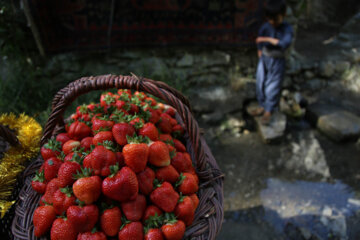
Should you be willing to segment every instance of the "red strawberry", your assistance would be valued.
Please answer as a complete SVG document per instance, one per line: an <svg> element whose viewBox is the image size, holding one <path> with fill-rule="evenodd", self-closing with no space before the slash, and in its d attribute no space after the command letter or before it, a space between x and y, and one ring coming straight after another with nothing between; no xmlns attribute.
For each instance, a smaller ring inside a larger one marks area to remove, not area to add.
<svg viewBox="0 0 360 240"><path fill-rule="evenodd" d="M61 133L57 135L56 140L57 141L61 143L61 148L63 144L69 140L70 140L70 138L67 133Z"/></svg>
<svg viewBox="0 0 360 240"><path fill-rule="evenodd" d="M162 210L161 210L157 207L153 205L151 205L147 207L144 213L142 221L144 222L152 216L153 217L158 217L162 215L163 214Z"/></svg>
<svg viewBox="0 0 360 240"><path fill-rule="evenodd" d="M171 117L164 113L162 113L159 122L157 124L162 133L170 134L172 131L172 126L170 120Z"/></svg>
<svg viewBox="0 0 360 240"><path fill-rule="evenodd" d="M46 189L46 182L44 176L44 171L40 171L40 172L37 171L35 176L32 180L31 184L33 189L37 192L41 194L44 194Z"/></svg>
<svg viewBox="0 0 360 240"><path fill-rule="evenodd" d="M146 166L148 160L149 152L149 148L147 144L141 142L144 140L140 137L135 137L137 136L133 137L128 137L129 140L129 144L126 144L123 149L123 153L125 164L131 168L135 173L138 173L144 170Z"/></svg>
<svg viewBox="0 0 360 240"><path fill-rule="evenodd" d="M58 171L61 165L62 165L62 161L55 157L50 157L52 158L47 159L44 164L44 176L46 181L50 181L52 179L57 177Z"/></svg>
<svg viewBox="0 0 360 240"><path fill-rule="evenodd" d="M93 145L97 146L100 142L100 144L105 141L113 141L113 135L111 131L101 131L97 133L93 138Z"/></svg>
<svg viewBox="0 0 360 240"><path fill-rule="evenodd" d="M146 97L144 101L148 103L152 106L153 106L153 107L157 105L157 101L154 99L150 97Z"/></svg>
<svg viewBox="0 0 360 240"><path fill-rule="evenodd" d="M165 113L172 117L175 117L176 110L172 107L168 106L168 108L163 112Z"/></svg>
<svg viewBox="0 0 360 240"><path fill-rule="evenodd" d="M116 235L119 231L120 228L122 224L121 217L122 215L120 209L117 207L112 207L114 208L106 209L101 215L100 220L100 224L102 229L107 236L116 236Z"/></svg>
<svg viewBox="0 0 360 240"><path fill-rule="evenodd" d="M59 186L62 187L64 187L73 184L75 181L76 180L74 176L76 173L81 171L80 158L76 153L75 153L73 158L69 161L65 161L60 167L58 172Z"/></svg>
<svg viewBox="0 0 360 240"><path fill-rule="evenodd" d="M55 157L59 155L61 150L61 143L53 139L50 139L48 142L41 147L41 154L44 160L46 160L52 157Z"/></svg>
<svg viewBox="0 0 360 240"><path fill-rule="evenodd" d="M167 166L157 169L156 174L156 178L160 181L165 181L169 182L173 184L177 182L179 177L179 174L175 168L171 165Z"/></svg>
<svg viewBox="0 0 360 240"><path fill-rule="evenodd" d="M180 152L176 152L176 154L171 160L171 165L173 165L175 169L179 172L190 172L193 168L191 160L186 156L185 155L185 154Z"/></svg>
<svg viewBox="0 0 360 240"><path fill-rule="evenodd" d="M116 123L112 129L113 136L118 144L122 146L126 145L128 143L126 137L129 136L133 136L135 132L135 128L129 124L125 123Z"/></svg>
<svg viewBox="0 0 360 240"><path fill-rule="evenodd" d="M61 188L56 191L53 195L52 197L52 201L55 211L57 215L61 215L71 206L76 204L76 199L72 194L72 192L71 188L67 187L68 188Z"/></svg>
<svg viewBox="0 0 360 240"><path fill-rule="evenodd" d="M69 222L75 225L78 232L88 232L92 230L97 222L99 217L99 211L97 206L95 205L88 205L84 206L71 206L67 209L66 214Z"/></svg>
<svg viewBox="0 0 360 240"><path fill-rule="evenodd" d="M149 122L149 123L144 124L144 126L138 130L138 134L145 137L146 136L150 138L150 140L155 141L157 141L159 137L159 135L158 131L156 127L153 123Z"/></svg>
<svg viewBox="0 0 360 240"><path fill-rule="evenodd" d="M182 196L179 201L178 205L176 207L174 212L177 218L177 219L182 220L185 224L186 226L190 226L192 223L194 219L195 211L193 202L189 196Z"/></svg>
<svg viewBox="0 0 360 240"><path fill-rule="evenodd" d="M70 141L65 142L62 148L62 152L63 151L65 155L67 155L72 152L74 152L72 151L80 146L80 142L78 141L72 140L68 140Z"/></svg>
<svg viewBox="0 0 360 240"><path fill-rule="evenodd" d="M135 95L139 100L143 100L148 96L143 92L135 91L134 93L134 97Z"/></svg>
<svg viewBox="0 0 360 240"><path fill-rule="evenodd" d="M44 200L48 203L52 203L53 201L53 196L55 192L59 189L59 182L58 178L54 178L47 184L46 189L44 196Z"/></svg>
<svg viewBox="0 0 360 240"><path fill-rule="evenodd" d="M172 129L172 133L174 137L178 138L182 136L183 136L184 132L184 128L181 125L177 124L173 126Z"/></svg>
<svg viewBox="0 0 360 240"><path fill-rule="evenodd" d="M183 238L185 231L185 227L186 229L184 222L180 220L175 220L177 219L173 218L172 219L168 221L168 223L162 226L161 229L163 234L167 240L180 240Z"/></svg>
<svg viewBox="0 0 360 240"><path fill-rule="evenodd" d="M56 214L53 206L49 205L45 205L47 206L41 206L35 209L33 216L34 230L34 235L38 237L39 237L47 233L50 229L52 224L56 218Z"/></svg>
<svg viewBox="0 0 360 240"><path fill-rule="evenodd" d="M143 225L140 223L142 222L132 222L127 224L119 231L118 238L120 240L143 240L144 235L143 232Z"/></svg>
<svg viewBox="0 0 360 240"><path fill-rule="evenodd" d="M133 126L134 127L136 128L134 129L140 129L145 123L144 119L143 119L139 117L134 117L130 120L129 124Z"/></svg>
<svg viewBox="0 0 360 240"><path fill-rule="evenodd" d="M145 108L145 111L149 111L150 112L150 116L149 121L150 122L154 124L155 124L160 120L160 116L158 112L155 110L151 108Z"/></svg>
<svg viewBox="0 0 360 240"><path fill-rule="evenodd" d="M174 129L175 125L178 125L178 122L175 120L177 119L171 118L170 121L171 124ZM180 125L179 124L179 126L180 126ZM174 130L173 129L173 131L174 131Z"/></svg>
<svg viewBox="0 0 360 240"><path fill-rule="evenodd" d="M122 152L117 152L115 153L116 157L116 164L117 162L120 168L124 166L125 165L124 158Z"/></svg>
<svg viewBox="0 0 360 240"><path fill-rule="evenodd" d="M122 211L128 220L133 221L140 221L143 215L146 208L146 197L145 199L144 195L138 194L135 200L124 202L121 203L121 207Z"/></svg>
<svg viewBox="0 0 360 240"><path fill-rule="evenodd" d="M94 148L94 149L86 158L86 162L84 159L83 165L84 167L89 168L94 170L94 174L96 175L107 176L110 174L110 169L109 167L116 164L116 154L112 151L111 151L104 146L100 145L99 145Z"/></svg>
<svg viewBox="0 0 360 240"><path fill-rule="evenodd" d="M108 106L109 105L114 104L116 100L115 96L110 92L108 92L103 94L102 94L100 98L100 105L104 107Z"/></svg>
<svg viewBox="0 0 360 240"><path fill-rule="evenodd" d="M81 140L80 147L84 148L84 151L87 151L91 149L91 145L93 144L93 137L87 137L85 138L84 138Z"/></svg>
<svg viewBox="0 0 360 240"><path fill-rule="evenodd" d="M91 204L96 201L99 197L101 193L101 187L102 181L100 177L98 176L90 176L91 172L89 169L83 169L81 174L77 177L80 178L74 182L73 187L73 191L75 196L81 201L85 202L86 205Z"/></svg>
<svg viewBox="0 0 360 240"><path fill-rule="evenodd" d="M156 228L152 228L150 229L149 229L145 235L145 240L163 240L164 238L162 233L160 229Z"/></svg>
<svg viewBox="0 0 360 240"><path fill-rule="evenodd" d="M94 116L92 119L92 130L93 132L97 132L101 130L110 131L114 125L114 122L108 119L104 118L99 118L98 116Z"/></svg>
<svg viewBox="0 0 360 240"><path fill-rule="evenodd" d="M159 140L165 142L165 143L169 142L173 142L173 139L170 134L160 134L159 136Z"/></svg>
<svg viewBox="0 0 360 240"><path fill-rule="evenodd" d="M91 135L91 128L83 122L77 121L76 121L72 123L69 128L68 134L70 138L76 140L80 140Z"/></svg>
<svg viewBox="0 0 360 240"><path fill-rule="evenodd" d="M139 112L139 107L136 105L132 103L130 105L129 113L133 115Z"/></svg>
<svg viewBox="0 0 360 240"><path fill-rule="evenodd" d="M102 232L86 232L84 233L79 233L78 238L77 236L77 240L105 240L107 239L106 235Z"/></svg>
<svg viewBox="0 0 360 240"><path fill-rule="evenodd" d="M139 187L138 186L138 182L135 173L129 168L125 166L121 170L117 172L118 167L111 167L113 174L103 180L102 185L102 191L104 195L110 198L121 202L126 201L133 200L137 197Z"/></svg>
<svg viewBox="0 0 360 240"><path fill-rule="evenodd" d="M179 199L179 195L174 189L170 183L166 182L164 182L157 188L151 193L150 198L153 203L158 207L164 211L167 212L173 212Z"/></svg>
<svg viewBox="0 0 360 240"><path fill-rule="evenodd" d="M193 202L194 210L196 210L199 204L199 198L198 197L195 193L188 196L191 198L192 202Z"/></svg>
<svg viewBox="0 0 360 240"><path fill-rule="evenodd" d="M198 191L199 188L197 179L193 174L189 173L181 173L179 182L177 183L178 187L178 191L185 195L190 195Z"/></svg>
<svg viewBox="0 0 360 240"><path fill-rule="evenodd" d="M186 148L181 141L177 140L178 139L173 139L174 145L176 149L177 152L186 152Z"/></svg>
<svg viewBox="0 0 360 240"><path fill-rule="evenodd" d="M137 179L139 184L139 188L140 192L144 194L144 195L148 195L152 192L153 188L153 182L155 179L155 172L150 168L146 167L145 170L137 174Z"/></svg>
<svg viewBox="0 0 360 240"><path fill-rule="evenodd" d="M167 166L170 165L170 157L169 150L167 146L164 142L160 141L156 141L152 143L149 148L149 156L148 161L153 165L159 167Z"/></svg>
<svg viewBox="0 0 360 240"><path fill-rule="evenodd" d="M59 218L54 221L52 226L51 229L51 240L65 240L63 239L70 240L76 240L77 236L77 232L75 226L66 219L62 218Z"/></svg>

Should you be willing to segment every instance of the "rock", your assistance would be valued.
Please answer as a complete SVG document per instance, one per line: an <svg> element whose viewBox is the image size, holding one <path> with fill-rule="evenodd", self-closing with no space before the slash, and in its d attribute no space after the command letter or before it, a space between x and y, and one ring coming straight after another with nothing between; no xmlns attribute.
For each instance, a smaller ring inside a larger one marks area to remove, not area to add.
<svg viewBox="0 0 360 240"><path fill-rule="evenodd" d="M316 91L320 90L326 86L326 81L321 79L315 78L317 79L312 79L305 82L305 84L303 84L303 88L308 89L312 91Z"/></svg>
<svg viewBox="0 0 360 240"><path fill-rule="evenodd" d="M232 77L231 80L231 89L234 91L238 91L245 88L247 83L252 82L256 82L256 80L252 78L242 77Z"/></svg>
<svg viewBox="0 0 360 240"><path fill-rule="evenodd" d="M332 77L334 75L335 69L334 64L331 62L323 62L320 64L319 71L320 76L328 78Z"/></svg>
<svg viewBox="0 0 360 240"><path fill-rule="evenodd" d="M177 67L189 67L193 66L194 62L194 57L191 55L186 53L176 64Z"/></svg>
<svg viewBox="0 0 360 240"><path fill-rule="evenodd" d="M288 88L292 87L292 80L290 76L286 75L284 78L284 80L282 86L284 88Z"/></svg>
<svg viewBox="0 0 360 240"><path fill-rule="evenodd" d="M211 125L220 123L223 118L224 118L224 114L220 111L215 111L215 112L207 114L202 114L201 117L204 122Z"/></svg>
<svg viewBox="0 0 360 240"><path fill-rule="evenodd" d="M138 61L133 61L129 66L129 71L141 76L146 76L155 80L167 80L169 79L171 75L171 71L170 70L164 61L160 58L155 57L151 57L149 58L143 58Z"/></svg>
<svg viewBox="0 0 360 240"><path fill-rule="evenodd" d="M312 71L308 70L306 70L304 74L305 78L308 79L312 79L316 76L315 75Z"/></svg>
<svg viewBox="0 0 360 240"><path fill-rule="evenodd" d="M286 127L286 117L283 113L279 112L276 112L272 115L270 123L267 125L262 124L260 120L260 117L256 117L255 119L258 129L259 132L262 138L265 143L270 143L278 140L282 138L284 134Z"/></svg>
<svg viewBox="0 0 360 240"><path fill-rule="evenodd" d="M351 64L349 63L351 62L345 61L337 61L335 64L335 71L338 73L342 73L350 69Z"/></svg>
<svg viewBox="0 0 360 240"><path fill-rule="evenodd" d="M299 74L301 71L301 66L300 61L294 58L295 57L290 57L289 60L288 66L289 66L287 70L286 69L286 74L295 75Z"/></svg>
<svg viewBox="0 0 360 240"><path fill-rule="evenodd" d="M342 110L344 111L338 111L328 115L321 116L318 120L317 127L321 131L326 135L333 140L338 142L340 141L352 139L360 137L360 118L349 112Z"/></svg>
<svg viewBox="0 0 360 240"><path fill-rule="evenodd" d="M356 143L356 147L359 151L360 149L360 138L359 138Z"/></svg>
<svg viewBox="0 0 360 240"><path fill-rule="evenodd" d="M195 60L195 64L198 64L203 67L210 67L218 65L228 65L230 64L231 56L228 54L224 52L220 51L213 51L212 53L205 55L197 56L197 58Z"/></svg>

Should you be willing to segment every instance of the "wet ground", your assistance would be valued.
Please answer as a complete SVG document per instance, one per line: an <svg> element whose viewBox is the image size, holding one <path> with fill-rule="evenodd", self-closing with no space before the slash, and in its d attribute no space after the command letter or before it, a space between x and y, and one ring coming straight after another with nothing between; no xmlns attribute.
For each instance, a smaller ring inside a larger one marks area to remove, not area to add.
<svg viewBox="0 0 360 240"><path fill-rule="evenodd" d="M215 137L213 133L216 129L201 125L207 129L206 137L216 159L226 176L224 190L225 200L224 204L225 218L221 232L218 237L219 240L232 239L263 240L270 239L360 239L360 151L353 142L339 144L329 140L303 120L297 121L288 121L287 132L282 141L275 144L267 145L262 142L258 133L253 129L238 136L226 131Z"/></svg>

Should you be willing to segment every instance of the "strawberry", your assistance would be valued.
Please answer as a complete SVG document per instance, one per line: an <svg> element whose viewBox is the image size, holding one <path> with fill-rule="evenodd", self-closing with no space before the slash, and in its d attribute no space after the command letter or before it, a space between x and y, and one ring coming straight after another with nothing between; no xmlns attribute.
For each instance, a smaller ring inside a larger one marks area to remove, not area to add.
<svg viewBox="0 0 360 240"><path fill-rule="evenodd" d="M55 191L55 192L52 197L52 201L55 211L57 215L61 215L65 213L68 208L73 205L75 205L76 198L73 196L71 188L67 187L65 188L61 188Z"/></svg>
<svg viewBox="0 0 360 240"><path fill-rule="evenodd" d="M124 166L125 165L124 158L122 152L117 152L115 153L116 157L116 164L117 162L120 168Z"/></svg>
<svg viewBox="0 0 360 240"><path fill-rule="evenodd" d="M167 166L157 169L156 174L156 178L160 181L165 181L169 182L173 184L176 183L179 177L179 174L175 168L171 165Z"/></svg>
<svg viewBox="0 0 360 240"><path fill-rule="evenodd" d="M79 152L72 152L70 153L64 157L63 161L66 162L71 161L75 158L81 159L82 156L81 155Z"/></svg>
<svg viewBox="0 0 360 240"><path fill-rule="evenodd" d="M135 136L133 137L128 137L129 144L126 144L123 149L123 153L125 164L131 168L135 173L138 173L144 170L148 161L149 149L148 145L146 143L142 143L147 139L143 139L140 135L140 137Z"/></svg>
<svg viewBox="0 0 360 240"><path fill-rule="evenodd" d="M113 141L113 135L111 131L101 131L97 133L93 138L93 142L92 144L96 146L100 144L105 141Z"/></svg>
<svg viewBox="0 0 360 240"><path fill-rule="evenodd" d="M176 220L176 218L172 215L174 214L168 214L172 217L167 218L169 219L165 221L167 222L167 223L161 227L162 232L165 237L165 239L170 240L180 240L183 238L185 231L185 227L186 229L184 222L180 220Z"/></svg>
<svg viewBox="0 0 360 240"><path fill-rule="evenodd" d="M165 113L162 113L160 117L160 119L158 123L157 124L159 128L161 131L162 132L166 134L170 134L172 131L172 126L170 121L171 117Z"/></svg>
<svg viewBox="0 0 360 240"><path fill-rule="evenodd" d="M42 171L37 171L35 176L32 180L31 184L33 189L37 192L41 194L44 194L46 189L46 182L44 176L44 170Z"/></svg>
<svg viewBox="0 0 360 240"><path fill-rule="evenodd" d="M81 160L79 156L75 153L74 155L73 153L73 158L69 161L65 161L60 167L58 173L59 185L60 187L64 187L70 185L74 183L76 179L75 179L74 175L79 171L81 171L81 166L80 164Z"/></svg>
<svg viewBox="0 0 360 240"><path fill-rule="evenodd" d="M52 158L47 159L44 164L44 176L46 181L50 181L52 179L57 177L58 171L62 163L62 161L55 157L50 157Z"/></svg>
<svg viewBox="0 0 360 240"><path fill-rule="evenodd" d="M152 202L153 203L158 207L164 211L167 212L173 212L176 206L177 202L179 198L179 194L175 191L171 184L167 182L163 182L163 183L156 186L159 188L157 188L151 193L150 198Z"/></svg>
<svg viewBox="0 0 360 240"><path fill-rule="evenodd" d="M156 141L152 143L149 148L149 156L148 161L153 165L158 167L162 167L170 165L170 157L169 150L167 146L164 142L160 141Z"/></svg>
<svg viewBox="0 0 360 240"><path fill-rule="evenodd" d="M144 101L148 103L152 106L153 106L153 107L157 105L157 104L156 100L150 97L146 97Z"/></svg>
<svg viewBox="0 0 360 240"><path fill-rule="evenodd" d="M103 130L110 131L114 125L114 122L110 120L107 118L102 118L98 116L94 116L92 119L92 129L93 133L97 132L101 130Z"/></svg>
<svg viewBox="0 0 360 240"><path fill-rule="evenodd" d="M91 145L93 144L93 137L86 137L81 140L80 147L84 148L84 151L87 151L91 149Z"/></svg>
<svg viewBox="0 0 360 240"><path fill-rule="evenodd" d="M188 196L191 198L192 202L193 202L194 210L196 210L199 204L199 198L198 197L195 193Z"/></svg>
<svg viewBox="0 0 360 240"><path fill-rule="evenodd" d="M135 133L135 129L132 125L125 123L116 123L112 129L113 137L114 137L116 142L120 145L123 146L127 144L127 136L133 136Z"/></svg>
<svg viewBox="0 0 360 240"><path fill-rule="evenodd" d="M51 240L65 240L63 239L70 240L76 240L77 236L77 232L75 226L71 223L65 218L57 218L53 223L51 229Z"/></svg>
<svg viewBox="0 0 360 240"><path fill-rule="evenodd" d="M52 203L53 201L53 196L55 192L59 189L59 182L58 178L54 178L47 184L45 193L42 200L46 201L48 203Z"/></svg>
<svg viewBox="0 0 360 240"><path fill-rule="evenodd" d="M132 222L123 226L120 230L118 235L118 239L121 240L143 240L144 235L143 232L143 226L141 222Z"/></svg>
<svg viewBox="0 0 360 240"><path fill-rule="evenodd" d="M103 107L105 107L114 103L115 103L116 99L114 95L110 92L108 92L103 94L102 94L100 98L100 105Z"/></svg>
<svg viewBox="0 0 360 240"><path fill-rule="evenodd" d="M57 135L56 140L57 141L61 143L61 148L63 144L69 140L70 140L70 138L67 133L61 133Z"/></svg>
<svg viewBox="0 0 360 240"><path fill-rule="evenodd" d="M77 121L76 121L72 123L69 128L68 134L70 138L76 140L80 140L91 135L91 128L83 122Z"/></svg>
<svg viewBox="0 0 360 240"><path fill-rule="evenodd" d="M102 232L96 232L90 231L92 232L79 233L78 238L77 236L77 240L105 240L107 239L105 234Z"/></svg>
<svg viewBox="0 0 360 240"><path fill-rule="evenodd" d="M80 146L80 142L78 141L72 140L68 140L70 141L65 142L62 148L62 152L63 151L65 155L67 155L72 152L74 152L72 151Z"/></svg>
<svg viewBox="0 0 360 240"><path fill-rule="evenodd" d="M33 216L34 231L34 235L38 237L39 237L47 233L51 228L52 223L53 223L56 218L56 215L54 207L50 205L45 205L47 206L41 206L35 209Z"/></svg>
<svg viewBox="0 0 360 240"><path fill-rule="evenodd" d="M125 166L119 172L117 165L110 167L112 174L103 180L102 185L102 190L103 194L111 199L116 200L122 202L131 200L135 199L138 193L138 182L135 174L130 168Z"/></svg>
<svg viewBox="0 0 360 240"><path fill-rule="evenodd" d="M180 126L177 121L176 119L172 118L170 118L170 122L173 128L174 128L175 125L179 125ZM173 129L173 131L174 131L174 130Z"/></svg>
<svg viewBox="0 0 360 240"><path fill-rule="evenodd" d="M59 155L61 150L61 143L53 139L50 139L48 142L41 147L41 154L44 160L46 160L52 157L55 157Z"/></svg>
<svg viewBox="0 0 360 240"><path fill-rule="evenodd" d="M69 222L76 226L76 230L79 232L88 232L92 230L97 222L99 217L99 211L97 206L95 205L78 206L74 205L69 207L66 212L67 217Z"/></svg>
<svg viewBox="0 0 360 240"><path fill-rule="evenodd" d="M195 212L194 205L192 199L188 196L181 196L178 204L176 207L174 212L177 218L177 219L182 220L185 224L186 226L190 226L192 223L194 219Z"/></svg>
<svg viewBox="0 0 360 240"><path fill-rule="evenodd" d="M160 134L159 136L159 140L165 142L165 143L169 142L173 142L173 139L171 135L169 134Z"/></svg>
<svg viewBox="0 0 360 240"><path fill-rule="evenodd" d="M133 115L139 112L139 107L136 105L132 103L130 105L129 113Z"/></svg>
<svg viewBox="0 0 360 240"><path fill-rule="evenodd" d="M99 197L101 193L101 187L102 181L100 177L98 176L90 176L92 170L84 168L86 169L82 169L82 173L77 176L78 179L77 179L73 185L73 191L75 196L81 201L85 202L86 205L91 204L96 201Z"/></svg>
<svg viewBox="0 0 360 240"><path fill-rule="evenodd" d="M144 195L148 195L152 192L153 188L153 182L155 179L155 173L151 168L147 167L146 166L145 170L137 174L137 179L139 184L139 188L140 192L144 194Z"/></svg>
<svg viewBox="0 0 360 240"><path fill-rule="evenodd" d="M196 178L193 174L189 173L181 173L179 182L176 184L178 187L178 191L185 195L190 195L198 191L199 188L198 183Z"/></svg>
<svg viewBox="0 0 360 240"><path fill-rule="evenodd" d="M148 111L150 113L149 122L150 122L154 124L158 123L158 122L160 119L160 115L157 111L153 109L148 107L149 108L145 108L145 111Z"/></svg>
<svg viewBox="0 0 360 240"><path fill-rule="evenodd" d="M116 154L112 151L111 151L106 147L101 145L97 145L94 149L86 158L86 162L84 159L83 165L84 167L89 168L93 170L95 175L108 176L110 173L110 169L109 167L116 164ZM108 144L107 146L110 148Z"/></svg>
<svg viewBox="0 0 360 240"><path fill-rule="evenodd" d="M193 169L192 163L190 159L186 156L185 155L185 154L180 152L176 152L176 154L171 160L171 165L173 165L175 169L179 172L188 172L192 170L190 169Z"/></svg>
<svg viewBox="0 0 360 240"><path fill-rule="evenodd" d="M129 101L132 96L131 90L129 89L119 89L118 92L119 96L120 94L121 99L123 99L127 101Z"/></svg>
<svg viewBox="0 0 360 240"><path fill-rule="evenodd" d="M100 220L100 224L102 229L107 236L116 236L122 224L121 217L122 215L120 209L117 207L112 207L114 208L106 209L101 215Z"/></svg>
<svg viewBox="0 0 360 240"><path fill-rule="evenodd" d="M153 217L159 217L163 214L162 210L157 207L154 205L149 205L145 210L142 221L144 222L152 216Z"/></svg>
<svg viewBox="0 0 360 240"><path fill-rule="evenodd" d="M181 141L177 140L178 139L173 139L174 145L175 148L177 152L186 152L186 148Z"/></svg>
<svg viewBox="0 0 360 240"><path fill-rule="evenodd" d="M135 95L139 100L143 100L148 96L143 92L135 91L134 93L134 97Z"/></svg>
<svg viewBox="0 0 360 240"><path fill-rule="evenodd" d="M140 221L143 215L146 208L146 197L145 199L144 195L138 194L136 198L133 200L121 203L121 207L122 211L128 220L133 221Z"/></svg>
<svg viewBox="0 0 360 240"><path fill-rule="evenodd" d="M158 131L156 127L153 123L149 122L145 124L144 125L144 126L138 130L138 134L144 137L146 136L150 138L150 140L155 141L157 141L159 137L159 135Z"/></svg>
<svg viewBox="0 0 360 240"><path fill-rule="evenodd" d="M163 112L165 113L172 117L175 117L176 111L173 107L168 106L168 108Z"/></svg>
<svg viewBox="0 0 360 240"><path fill-rule="evenodd" d="M149 229L145 235L145 240L163 240L164 238L162 233L160 229L156 228L152 228L150 229Z"/></svg>

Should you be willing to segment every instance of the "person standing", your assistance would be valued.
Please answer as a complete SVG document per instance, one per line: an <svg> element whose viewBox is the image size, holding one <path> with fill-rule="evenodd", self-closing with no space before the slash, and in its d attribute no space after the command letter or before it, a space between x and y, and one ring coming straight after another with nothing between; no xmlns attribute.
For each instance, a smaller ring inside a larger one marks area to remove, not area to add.
<svg viewBox="0 0 360 240"><path fill-rule="evenodd" d="M261 123L266 124L270 122L272 114L277 108L279 104L281 89L285 71L285 51L291 44L293 37L293 29L284 19L286 12L286 4L284 0L267 0L265 7L265 13L267 21L261 26L256 42L257 43L259 60L256 75L256 95L260 106L254 110L251 114L255 116L260 116Z"/></svg>

